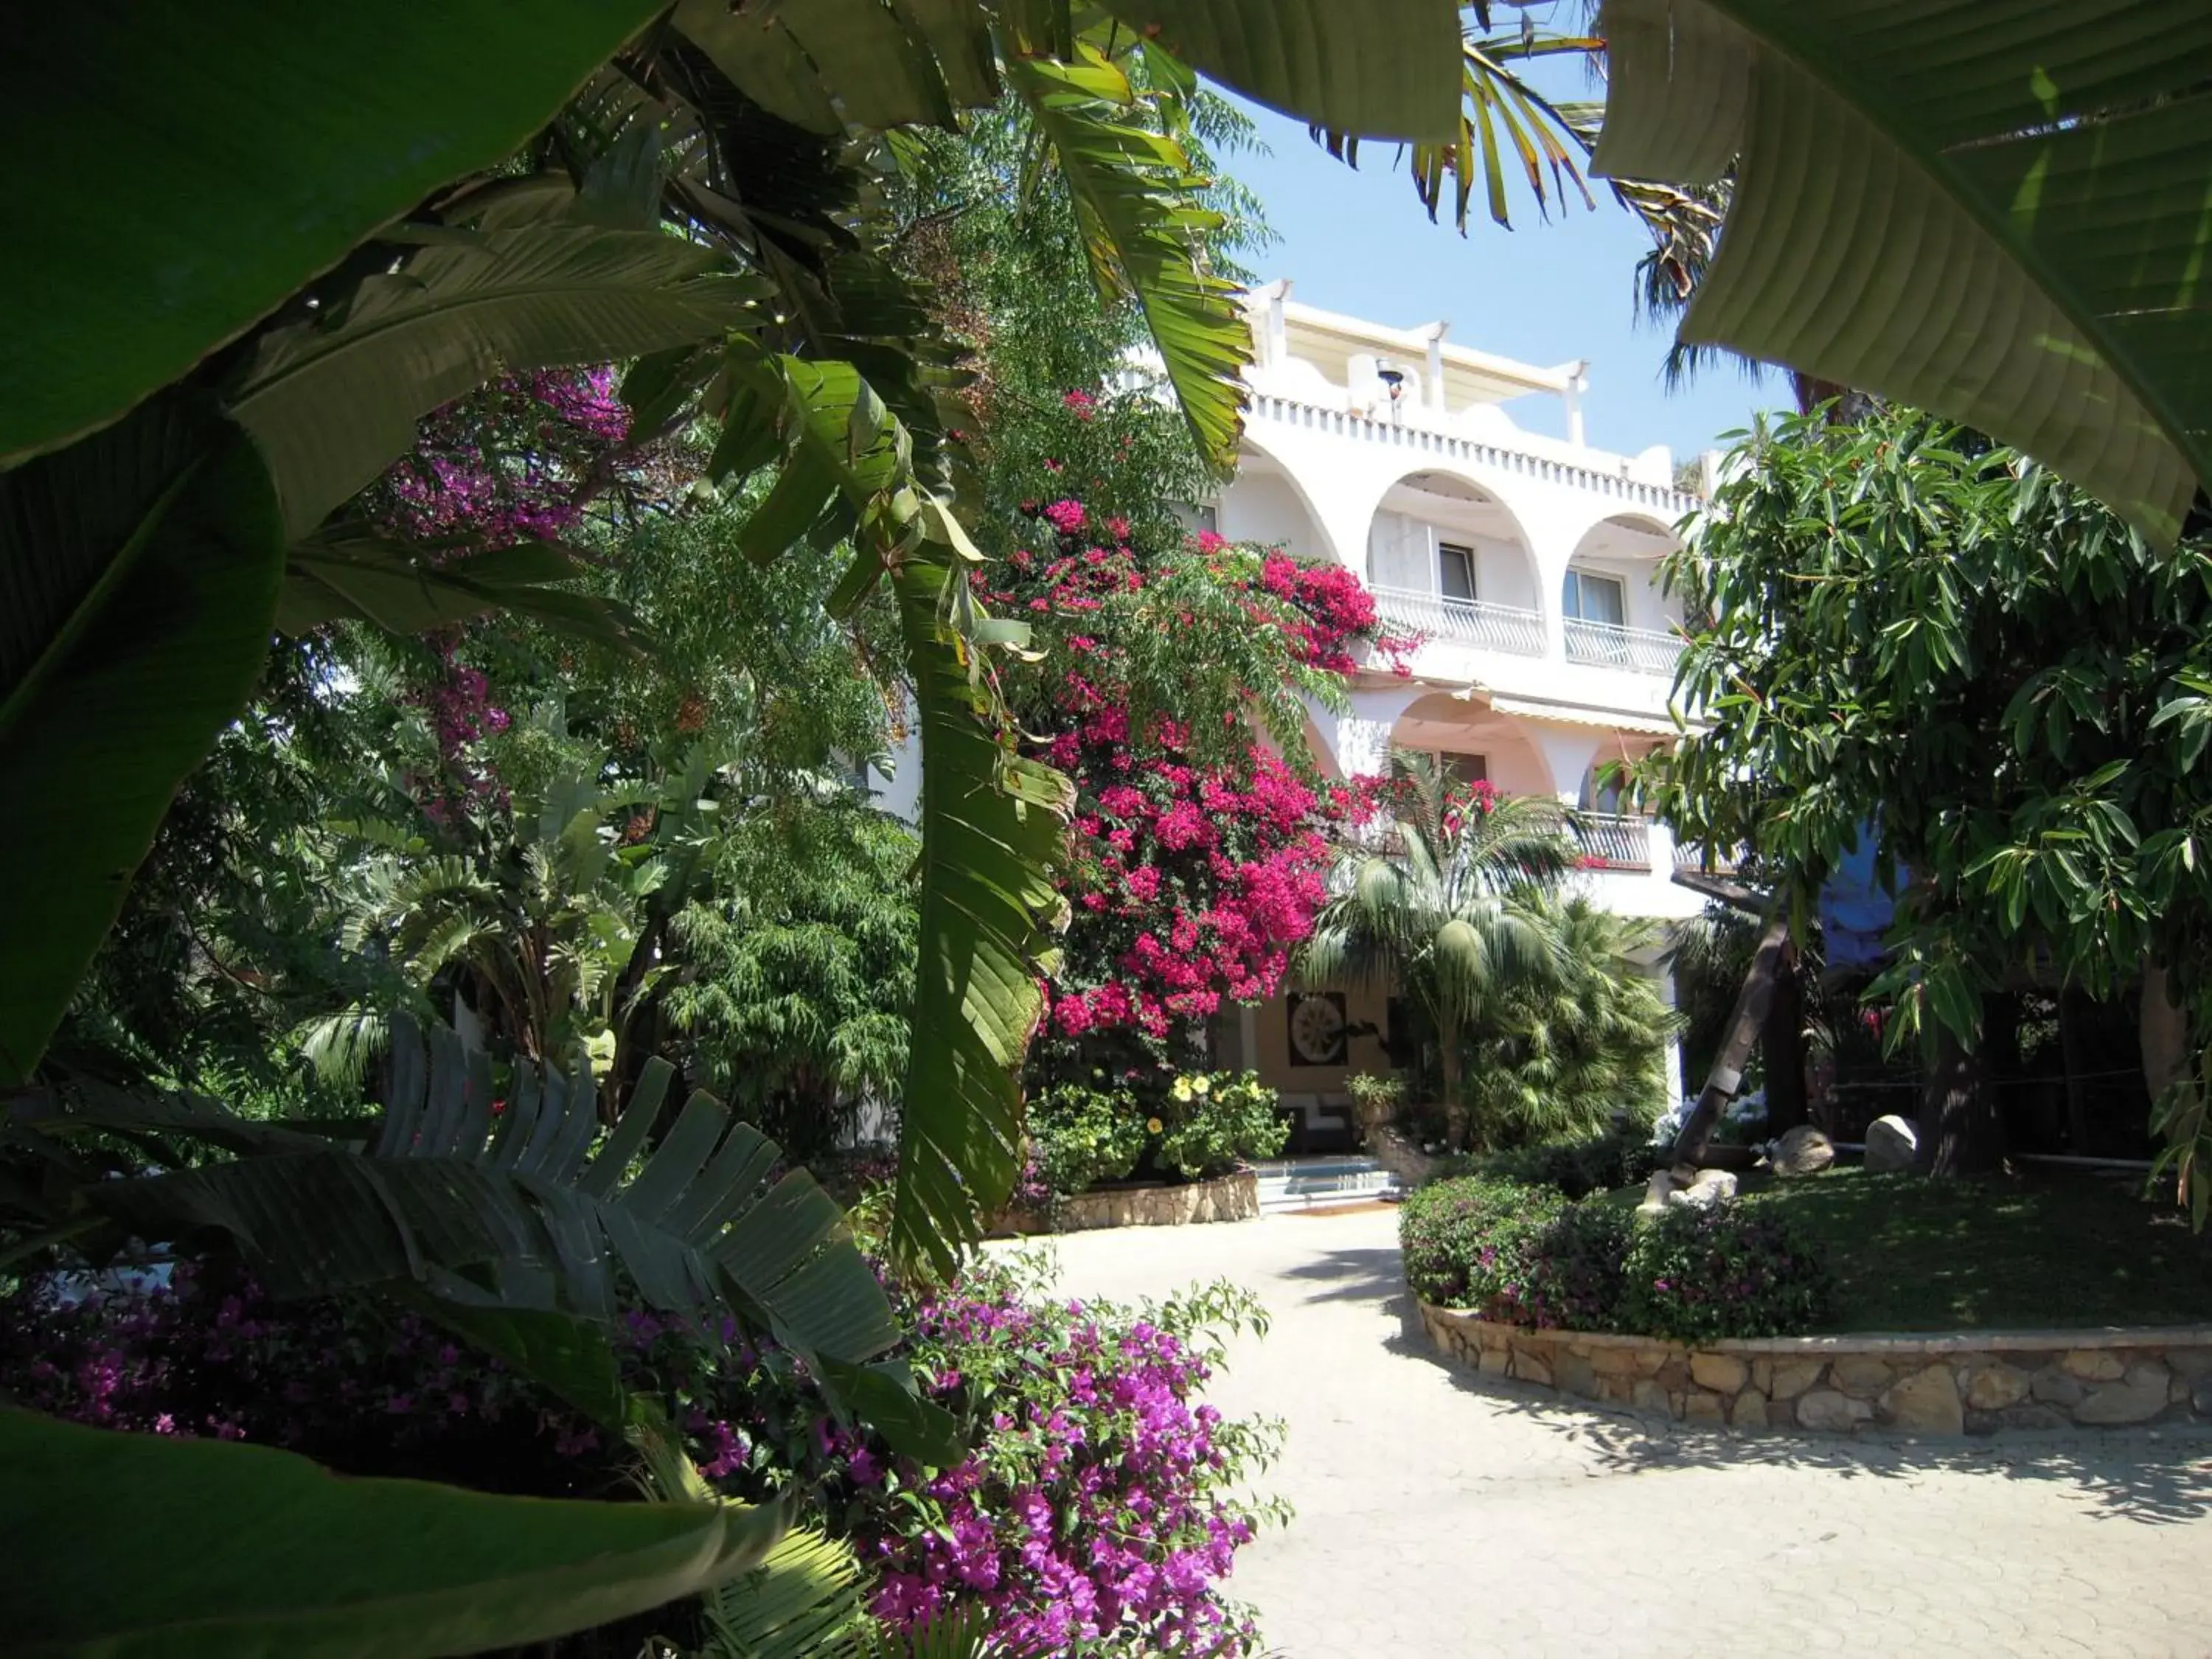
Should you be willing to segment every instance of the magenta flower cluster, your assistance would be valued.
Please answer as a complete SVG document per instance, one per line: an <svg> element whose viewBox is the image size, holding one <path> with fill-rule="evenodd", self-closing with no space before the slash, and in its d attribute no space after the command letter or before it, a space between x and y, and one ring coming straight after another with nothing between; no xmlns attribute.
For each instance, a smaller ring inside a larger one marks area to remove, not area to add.
<svg viewBox="0 0 2212 1659"><path fill-rule="evenodd" d="M889 1626L910 1629L950 1607L981 1601L1015 1650L1115 1655L1239 1656L1257 1650L1255 1626L1217 1588L1261 1517L1231 1492L1273 1448L1269 1430L1231 1422L1194 1397L1212 1370L1200 1344L1247 1315L1232 1293L1218 1288L1206 1307L1174 1304L1132 1321L1114 1308L1025 1297L1009 1278L986 1273L955 1292L922 1304L915 1316L915 1351L941 1399L982 1419L981 1443L963 1463L902 1486L896 1476L876 1500L885 1510L920 1504L930 1524L880 1529L872 1553L882 1572L874 1610Z"/></svg>
<svg viewBox="0 0 2212 1659"><path fill-rule="evenodd" d="M915 1368L966 1427L969 1453L947 1470L920 1468L836 1417L795 1356L727 1326L705 1334L646 1310L628 1313L616 1332L625 1385L664 1404L701 1471L731 1496L759 1501L796 1485L813 1494L811 1519L848 1537L879 1572L878 1615L902 1628L949 1602L982 1601L1004 1629L1101 1655L1236 1654L1251 1650L1250 1629L1218 1590L1258 1516L1228 1492L1270 1445L1261 1429L1226 1420L1194 1398L1208 1373L1207 1331L1244 1316L1234 1308L1170 1308L1152 1320L1054 1304L1000 1266L905 1311ZM161 1287L67 1300L35 1287L0 1305L0 1392L25 1407L117 1431L248 1440L295 1449L343 1473L431 1478L485 1490L545 1496L626 1497L627 1447L544 1390L414 1315L360 1299L274 1303L250 1281L184 1266Z"/></svg>

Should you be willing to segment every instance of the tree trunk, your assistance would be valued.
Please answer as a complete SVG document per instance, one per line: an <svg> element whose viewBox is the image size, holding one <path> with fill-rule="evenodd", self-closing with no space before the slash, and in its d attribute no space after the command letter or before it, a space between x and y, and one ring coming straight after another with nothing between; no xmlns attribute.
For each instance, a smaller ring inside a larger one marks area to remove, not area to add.
<svg viewBox="0 0 2212 1659"><path fill-rule="evenodd" d="M1936 1057L1924 1086L1919 1123L1919 1162L1931 1176L1951 1177L1982 1173L1997 1167L2002 1154L2002 1130L1983 1080L1980 1054L1947 1029L1939 1026Z"/></svg>
<svg viewBox="0 0 2212 1659"><path fill-rule="evenodd" d="M1468 1109L1464 1100L1458 1024L1457 1021L1440 1017L1438 1025L1447 1142L1451 1150L1457 1152L1467 1149L1469 1127Z"/></svg>
<svg viewBox="0 0 2212 1659"><path fill-rule="evenodd" d="M2154 1103L2171 1085L2184 1078L2188 1069L2188 1037L2186 1013L2173 1001L2166 969L2145 959L2142 988L2139 1035L2144 1074L2151 1099Z"/></svg>
<svg viewBox="0 0 2212 1659"><path fill-rule="evenodd" d="M2063 988L2058 998L2058 1020L2067 1125L2067 1151L2076 1157L2088 1154L2090 1147L2087 1091L2083 1086L2081 1024L2081 993ZM2143 1059L2147 1075L2151 1063L2147 1042ZM2150 988L2146 980L2146 1008Z"/></svg>
<svg viewBox="0 0 2212 1659"><path fill-rule="evenodd" d="M1776 963L1774 989L1763 1021L1760 1042L1765 1061L1768 1133L1772 1136L1807 1121L1806 1053L1802 988L1797 974L1798 957L1795 944L1785 937Z"/></svg>
<svg viewBox="0 0 2212 1659"><path fill-rule="evenodd" d="M1672 1152L1673 1162L1696 1164L1705 1156L1722 1109L1739 1088L1741 1069L1765 1020L1774 988L1777 965L1787 938L1787 921L1778 908L1765 925L1706 1083L1679 1133Z"/></svg>

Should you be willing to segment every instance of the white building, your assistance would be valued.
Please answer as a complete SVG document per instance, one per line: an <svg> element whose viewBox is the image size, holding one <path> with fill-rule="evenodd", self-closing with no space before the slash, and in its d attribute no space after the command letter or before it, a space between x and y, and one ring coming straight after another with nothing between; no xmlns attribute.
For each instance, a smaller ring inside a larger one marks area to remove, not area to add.
<svg viewBox="0 0 2212 1659"><path fill-rule="evenodd" d="M1281 281L1249 296L1255 358L1238 474L1209 510L1220 534L1349 565L1363 575L1395 630L1424 636L1407 679L1379 665L1358 678L1345 715L1316 708L1312 742L1324 770L1342 776L1382 772L1392 747L1432 751L1463 776L1486 778L1505 793L1550 793L1587 811L1586 844L1606 866L1581 878L1605 906L1624 914L1669 921L1697 914L1701 900L1671 880L1675 852L1665 825L1617 811L1597 783L1598 768L1671 742L1678 732L1668 706L1678 647L1679 602L1660 591L1657 562L1674 544L1674 526L1699 500L1676 489L1673 458L1662 445L1628 457L1591 449L1582 438L1587 364L1534 368L1449 342L1446 324L1399 330L1295 303ZM1334 1068L1300 1054L1286 1005L1247 1012L1235 1056L1280 1086L1334 1105L1346 1071L1378 1068L1382 1057L1353 1037ZM1522 430L1504 406L1531 396L1557 398L1565 407L1565 441ZM1343 1012L1354 1031L1384 1022L1357 996Z"/></svg>

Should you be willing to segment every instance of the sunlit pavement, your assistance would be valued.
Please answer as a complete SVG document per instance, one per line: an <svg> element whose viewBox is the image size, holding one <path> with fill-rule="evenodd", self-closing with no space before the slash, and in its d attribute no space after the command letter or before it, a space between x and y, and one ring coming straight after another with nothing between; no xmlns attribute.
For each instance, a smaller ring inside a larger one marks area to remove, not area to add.
<svg viewBox="0 0 2212 1659"><path fill-rule="evenodd" d="M1296 1504L1297 1519L1246 1549L1229 1589L1255 1606L1274 1651L1299 1659L1340 1656L1802 1655L2212 1656L2212 1437L2169 1433L1858 1443L1683 1431L1471 1380L1444 1368L1406 1333L1393 1212L1383 1210L1208 1226L1092 1232L1055 1240L1064 1290L1084 1297L1163 1295L1198 1279L1225 1276L1257 1291L1274 1319L1264 1341L1240 1340L1208 1395L1227 1412L1277 1414L1290 1425L1285 1459L1261 1480Z"/></svg>

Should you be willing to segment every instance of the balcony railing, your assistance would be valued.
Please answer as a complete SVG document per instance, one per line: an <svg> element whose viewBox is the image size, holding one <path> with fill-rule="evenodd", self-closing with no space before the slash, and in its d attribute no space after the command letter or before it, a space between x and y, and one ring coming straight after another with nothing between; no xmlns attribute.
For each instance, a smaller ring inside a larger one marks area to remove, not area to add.
<svg viewBox="0 0 2212 1659"><path fill-rule="evenodd" d="M1680 640L1671 634L1571 618L1565 623L1565 656L1571 661L1658 675L1673 675L1682 647Z"/></svg>
<svg viewBox="0 0 2212 1659"><path fill-rule="evenodd" d="M1706 848L1696 844L1677 842L1674 850L1674 863L1677 869L1687 872L1705 872L1707 862ZM1733 874L1738 870L1743 855L1743 850L1740 847L1718 850L1711 858L1711 873L1717 875Z"/></svg>
<svg viewBox="0 0 2212 1659"><path fill-rule="evenodd" d="M1585 813L1578 817L1577 832L1586 854L1605 868L1648 870L1651 867L1649 821L1640 817L1609 814Z"/></svg>
<svg viewBox="0 0 2212 1659"><path fill-rule="evenodd" d="M1484 602L1450 599L1431 592L1378 586L1373 592L1385 619L1396 627L1477 647L1528 656L1542 656L1545 647L1542 617L1539 612Z"/></svg>
<svg viewBox="0 0 2212 1659"><path fill-rule="evenodd" d="M1704 507L1698 496L1625 477L1615 457L1613 471L1516 450L1482 440L1436 431L1419 422L1425 417L1416 414L1413 422L1380 421L1346 407L1319 405L1306 399L1262 392L1252 398L1249 414L1255 419L1320 434L1384 445L1458 464L1484 467L1606 495L1675 519Z"/></svg>

